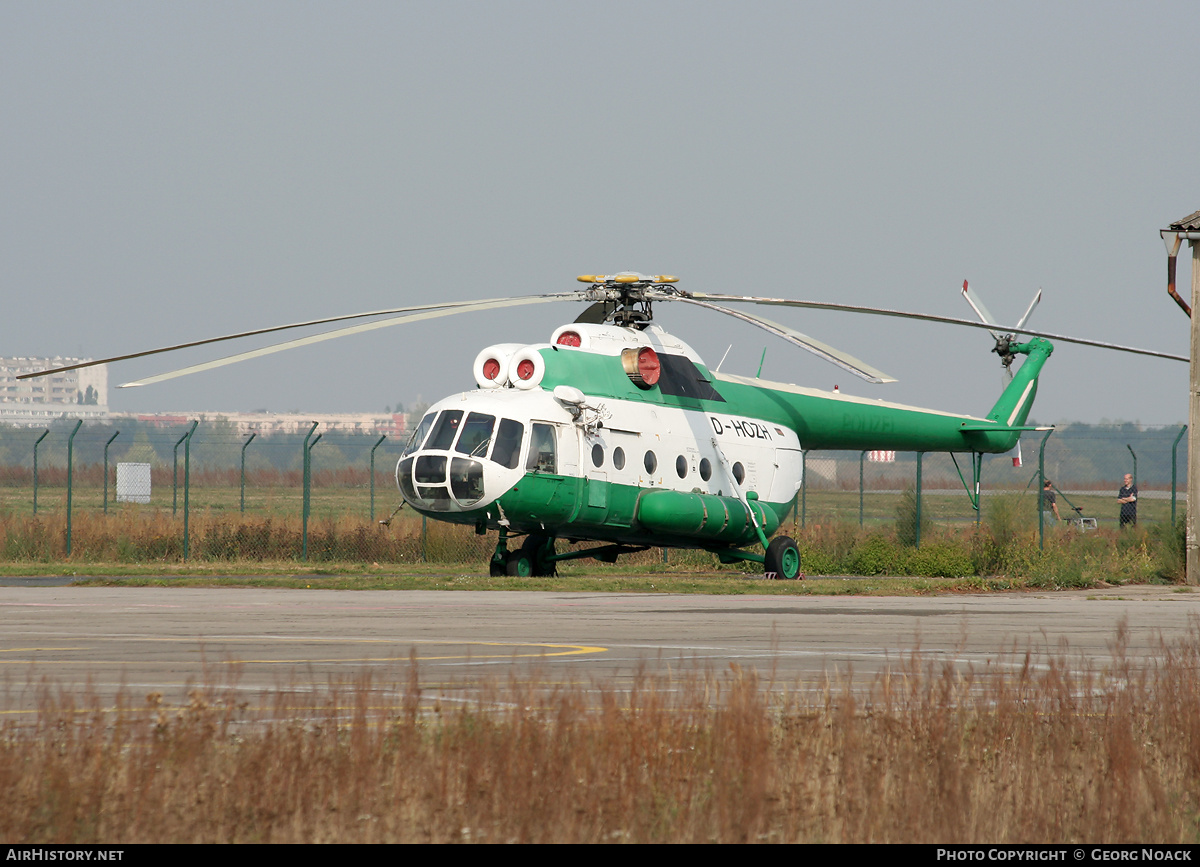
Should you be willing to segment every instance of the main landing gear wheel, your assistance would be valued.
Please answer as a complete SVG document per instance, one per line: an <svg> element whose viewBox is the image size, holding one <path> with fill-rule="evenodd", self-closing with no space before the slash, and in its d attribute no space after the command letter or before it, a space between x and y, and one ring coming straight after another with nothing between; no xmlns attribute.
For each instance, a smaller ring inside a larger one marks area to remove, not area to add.
<svg viewBox="0 0 1200 867"><path fill-rule="evenodd" d="M793 580L799 577L800 569L800 553L796 543L791 537L781 536L772 540L769 544L765 555L764 570L766 579Z"/></svg>
<svg viewBox="0 0 1200 867"><path fill-rule="evenodd" d="M507 575L514 577L538 577L556 574L555 562L547 558L554 553L554 542L552 538L531 535L526 537L520 549L509 554L507 564Z"/></svg>

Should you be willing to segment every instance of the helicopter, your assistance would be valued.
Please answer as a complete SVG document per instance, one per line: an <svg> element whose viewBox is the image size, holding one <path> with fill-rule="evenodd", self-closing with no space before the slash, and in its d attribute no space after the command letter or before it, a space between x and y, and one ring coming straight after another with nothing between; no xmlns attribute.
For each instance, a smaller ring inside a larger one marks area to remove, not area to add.
<svg viewBox="0 0 1200 867"><path fill-rule="evenodd" d="M589 557L606 562L653 547L703 549L723 563L760 563L766 578L795 579L801 575L800 551L793 537L775 534L789 514L802 482L805 449L871 449L982 454L1011 452L1023 431L1041 429L1026 424L1043 367L1055 349L1050 339L1187 361L1165 353L1025 329L1037 298L1016 328L1005 329L962 287L981 322L846 304L683 291L676 276L625 272L577 277L587 287L576 291L474 301L443 302L333 317L232 334L37 372L29 377L316 324L387 316L126 383L121 388L146 385L304 345L385 327L467 312L562 301L591 302L577 319L554 330L546 344L499 343L479 351L472 366L476 387L433 403L412 432L395 467L396 483L404 504L427 517L498 533L488 570L493 577L553 575L559 562ZM872 383L895 381L871 365L780 323L724 306L733 303L858 312L985 328L993 334L1007 380L995 405L980 418L725 373L709 368L695 350L654 322L653 304L669 301L699 306L753 324ZM557 550L559 540L592 546Z"/></svg>

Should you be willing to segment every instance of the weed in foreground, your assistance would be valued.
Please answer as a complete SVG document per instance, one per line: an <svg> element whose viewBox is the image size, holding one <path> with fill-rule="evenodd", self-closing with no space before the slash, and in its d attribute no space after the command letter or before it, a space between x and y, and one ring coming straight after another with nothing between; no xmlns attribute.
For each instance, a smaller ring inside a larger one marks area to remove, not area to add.
<svg viewBox="0 0 1200 867"><path fill-rule="evenodd" d="M0 782L6 794L0 836L31 842L758 842L1196 842L1200 834L1200 627L1194 626L1185 641L1165 645L1148 661L1130 659L1121 632L1102 671L1073 663L1066 652L1010 651L977 668L957 668L913 654L865 687L835 675L783 689L748 670L697 669L663 678L640 674L627 687L566 685L535 677L443 687L441 695L421 691L414 662L383 680L368 673L319 691L282 687L249 702L245 692L219 686L194 688L176 705L156 693L103 707L95 694L64 692L42 683L34 716L8 715L0 730Z"/></svg>

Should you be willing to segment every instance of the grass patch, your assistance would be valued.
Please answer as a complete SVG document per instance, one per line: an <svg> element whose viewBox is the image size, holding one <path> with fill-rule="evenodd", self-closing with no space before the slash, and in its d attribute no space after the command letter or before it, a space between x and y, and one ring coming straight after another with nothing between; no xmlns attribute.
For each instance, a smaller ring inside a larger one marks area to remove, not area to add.
<svg viewBox="0 0 1200 867"><path fill-rule="evenodd" d="M0 512L0 576L81 575L107 580L170 577L173 581L234 576L242 582L280 579L293 582L321 578L374 583L372 587L467 587L471 589L650 590L695 586L698 592L812 593L820 576L912 577L948 579L951 588L1012 586L1051 590L1131 583L1179 583L1183 577L1182 524L1080 532L1064 527L1051 527L1039 547L1036 526L1014 498L995 498L982 526L934 527L922 531L920 548L895 529L866 530L841 522L780 530L795 535L808 582L762 582L760 565L749 563L723 565L705 551L653 549L623 558L614 566L581 559L561 561L558 579L488 578L486 565L495 544L495 534L475 535L473 528L408 518L386 527L349 517L310 522L307 561L302 556L300 520L207 513L192 516L185 562L182 521L161 512L78 516L72 526L72 552L67 556L65 515L21 516ZM560 541L560 552L573 547Z"/></svg>

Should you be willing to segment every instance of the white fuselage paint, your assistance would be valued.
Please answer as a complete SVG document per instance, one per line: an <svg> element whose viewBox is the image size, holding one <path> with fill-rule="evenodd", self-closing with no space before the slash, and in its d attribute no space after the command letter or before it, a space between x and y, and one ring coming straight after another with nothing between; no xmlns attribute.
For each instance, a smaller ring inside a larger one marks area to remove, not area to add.
<svg viewBox="0 0 1200 867"><path fill-rule="evenodd" d="M471 502L461 502L451 494L438 511L459 512L484 508L517 484L526 471L531 443L531 424L538 422L553 425L556 433L556 473L619 485L736 496L730 476L740 464L743 492L755 492L764 502L788 502L801 487L801 446L794 431L775 424L730 413L689 410L638 401L590 397L588 403L602 411L603 426L589 430L576 423L568 409L544 389L491 388L461 393L444 399L430 407L428 414L461 409L464 421L472 412L518 421L525 427L518 466L510 469L491 460L495 437L484 455L477 456L482 464L484 496ZM396 472L408 457L426 455L466 459L453 442L448 449L407 451ZM729 462L723 465L713 444L714 437ZM429 508L418 501L413 506Z"/></svg>

